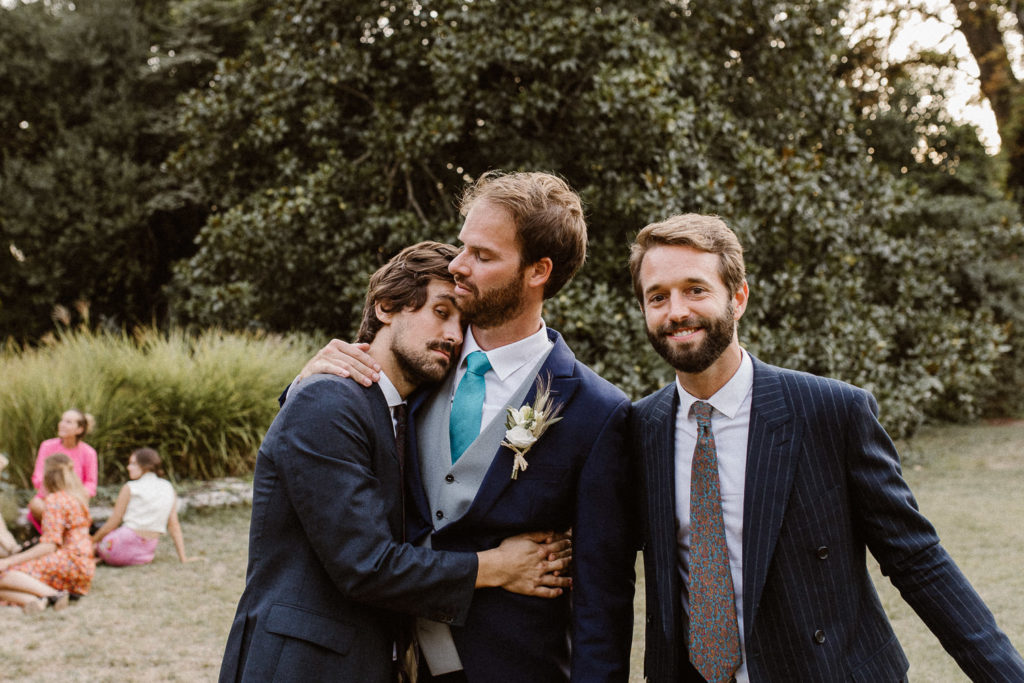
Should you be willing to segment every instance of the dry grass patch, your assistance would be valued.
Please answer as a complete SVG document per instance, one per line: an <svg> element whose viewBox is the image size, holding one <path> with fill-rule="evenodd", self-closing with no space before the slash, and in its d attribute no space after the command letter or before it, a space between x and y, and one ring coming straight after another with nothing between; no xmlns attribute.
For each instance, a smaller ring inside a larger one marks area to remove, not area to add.
<svg viewBox="0 0 1024 683"><path fill-rule="evenodd" d="M207 512L192 511L182 520L190 553L204 556L204 562L180 566L169 541L163 540L152 566L122 569L99 567L92 594L62 613L47 612L27 618L14 608L0 609L0 653L5 681L215 681L227 632L244 583L249 513L247 507ZM1019 648L1024 643L1024 523L1024 423L929 429L901 448L907 455L907 475L924 513L932 520L949 550L994 611L999 622ZM875 582L911 662L910 680L954 682L967 680L922 623L875 568ZM639 563L631 682L642 682L643 630L643 569Z"/></svg>
<svg viewBox="0 0 1024 683"><path fill-rule="evenodd" d="M0 642L4 681L59 682L76 680L113 683L123 681L216 681L229 625L244 584L249 516L249 508L231 508L213 511L190 513L181 521L190 554L202 556L203 561L181 565L168 538L161 541L153 564L142 567L116 568L100 565L90 594L61 613L47 611L29 618L15 608L0 608L3 637Z"/></svg>

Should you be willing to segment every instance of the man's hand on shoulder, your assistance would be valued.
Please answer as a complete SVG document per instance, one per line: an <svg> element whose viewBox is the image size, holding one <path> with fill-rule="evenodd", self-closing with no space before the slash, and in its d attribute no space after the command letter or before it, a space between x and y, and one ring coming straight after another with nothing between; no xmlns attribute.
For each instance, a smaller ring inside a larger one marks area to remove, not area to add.
<svg viewBox="0 0 1024 683"><path fill-rule="evenodd" d="M571 587L571 578L563 574L571 564L572 553L570 536L552 532L530 532L507 538L496 548L478 554L479 563L476 587L500 587L511 592L538 597L553 598L562 595L563 590Z"/></svg>
<svg viewBox="0 0 1024 683"><path fill-rule="evenodd" d="M296 380L298 382L314 374L332 374L344 377L350 377L361 384L368 387L374 382L379 381L381 367L367 352L370 344L360 343L351 344L337 339L333 339L319 351L303 368Z"/></svg>

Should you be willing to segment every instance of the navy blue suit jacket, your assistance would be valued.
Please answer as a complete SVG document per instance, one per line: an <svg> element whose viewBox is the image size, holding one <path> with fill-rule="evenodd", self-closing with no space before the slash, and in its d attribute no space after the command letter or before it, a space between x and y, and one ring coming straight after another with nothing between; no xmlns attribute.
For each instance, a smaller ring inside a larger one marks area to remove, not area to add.
<svg viewBox="0 0 1024 683"><path fill-rule="evenodd" d="M632 630L632 605L636 536L627 514L632 508L625 440L630 402L624 394L578 361L556 331L547 330L554 345L538 376L551 379L552 401L563 406L562 421L552 425L527 454L528 469L511 480L513 456L507 448L499 447L478 493L465 515L432 535L434 549L477 551L494 547L506 536L528 531L573 529L573 591L555 599L528 597L497 589L478 589L464 625L451 629L460 657L470 682L542 683L568 680L569 665L574 682L627 681ZM418 467L409 466L416 514L410 516L410 538L422 538L434 530ZM535 384L524 401L532 405L536 392Z"/></svg>
<svg viewBox="0 0 1024 683"><path fill-rule="evenodd" d="M220 674L220 681L337 681L355 683L385 682L390 679L396 630L413 615L453 623L464 622L473 593L478 561L473 554L436 552L395 542L402 534L401 476L390 413L380 387L365 388L351 380L320 374L303 382L290 396L267 433L257 457L246 583L229 636Z"/></svg>
<svg viewBox="0 0 1024 683"><path fill-rule="evenodd" d="M870 550L894 585L963 669L974 681L1024 681L1024 662L995 622L991 613L942 546L932 525L922 516L902 475L895 447L877 420L877 405L870 393L840 382L766 365L755 360L743 514L743 597L747 664L751 681L862 681L866 683L904 680L909 665L881 606L866 567L866 550ZM675 524L674 443L678 396L674 383L636 403L631 424L638 446L642 497L647 608L646 674L653 683L701 680L689 665L686 649L687 617L682 610Z"/></svg>

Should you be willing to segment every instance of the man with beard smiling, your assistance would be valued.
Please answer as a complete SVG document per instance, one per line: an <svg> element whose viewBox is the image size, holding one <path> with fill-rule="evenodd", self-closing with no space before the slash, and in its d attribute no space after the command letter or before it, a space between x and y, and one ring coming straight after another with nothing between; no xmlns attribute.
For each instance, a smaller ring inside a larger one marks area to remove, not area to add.
<svg viewBox="0 0 1024 683"><path fill-rule="evenodd" d="M343 681L353 683L391 683L412 670L401 667L413 624L407 614L454 624L465 622L477 588L498 587L540 600L559 596L570 581L556 573L566 568L567 541L547 542L551 534L523 534L480 550L434 551L405 544L404 519L407 502L403 484L406 398L421 382L437 382L446 375L463 337L448 266L457 252L452 246L428 242L406 248L371 277L360 334L382 371L380 384L368 387L329 374L311 378L294 388L259 449L256 466L246 585L227 641L220 681Z"/></svg>
<svg viewBox="0 0 1024 683"><path fill-rule="evenodd" d="M430 676L419 680L482 683L555 683L571 679L591 683L628 680L631 637L635 530L629 524L630 497L625 437L629 401L622 392L577 361L563 339L542 320L543 303L567 283L585 260L587 233L580 199L564 181L548 173L488 173L468 189L460 206L465 219L459 238L465 247L449 266L456 282L454 296L469 325L456 369L414 409L419 467L408 468L415 504L410 537L439 549L485 550L509 533L548 528L573 530L573 580L571 596L545 601L489 590L477 591L464 626L446 626L419 619L417 636ZM527 467L515 471L513 452L505 446L507 409L534 406L546 387L561 419L538 438L525 455ZM370 380L374 363L353 346L334 339L302 372L332 372Z"/></svg>
<svg viewBox="0 0 1024 683"><path fill-rule="evenodd" d="M652 346L676 369L677 381L636 403L631 418L641 482L647 615L646 676L651 683L754 681L904 681L909 664L888 622L867 571L865 551L869 549L904 597L973 681L1024 681L1024 663L980 598L941 545L932 525L921 515L901 473L896 449L878 422L876 401L869 393L844 383L763 364L741 348L735 331L749 300L742 249L734 233L717 217L688 214L644 227L631 248L630 269Z"/></svg>

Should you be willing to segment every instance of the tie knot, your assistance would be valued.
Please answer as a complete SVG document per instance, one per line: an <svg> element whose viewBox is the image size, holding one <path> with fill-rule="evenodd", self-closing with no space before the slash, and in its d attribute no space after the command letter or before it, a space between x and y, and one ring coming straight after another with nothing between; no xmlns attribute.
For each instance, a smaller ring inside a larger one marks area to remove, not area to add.
<svg viewBox="0 0 1024 683"><path fill-rule="evenodd" d="M702 401L698 401L693 404L693 410L698 422L698 426L708 428L710 428L711 420L711 416L713 408L710 403Z"/></svg>
<svg viewBox="0 0 1024 683"><path fill-rule="evenodd" d="M474 351L467 356L467 371L476 375L483 376L492 367L489 360L483 351Z"/></svg>

